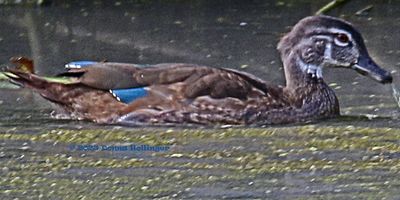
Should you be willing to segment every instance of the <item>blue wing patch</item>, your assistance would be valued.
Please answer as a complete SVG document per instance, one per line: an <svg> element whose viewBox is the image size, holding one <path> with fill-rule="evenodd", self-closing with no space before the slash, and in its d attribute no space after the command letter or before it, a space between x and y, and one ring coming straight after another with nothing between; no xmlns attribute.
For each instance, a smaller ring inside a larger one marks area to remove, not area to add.
<svg viewBox="0 0 400 200"><path fill-rule="evenodd" d="M110 93L116 98L120 101L124 103L130 103L139 98L147 96L148 94L147 90L143 87L139 88L135 88L121 89L110 90ZM86 67L93 64L98 63L94 61L75 61L69 63L65 65L65 68L69 69Z"/></svg>
<svg viewBox="0 0 400 200"><path fill-rule="evenodd" d="M130 103L139 98L147 96L148 94L147 90L143 87L139 88L135 88L123 89L110 90L111 93L120 101L124 103Z"/></svg>
<svg viewBox="0 0 400 200"><path fill-rule="evenodd" d="M89 65L91 65L96 63L98 62L92 61L73 61L75 62L71 62L65 65L65 68L69 69L76 68L80 68L85 67Z"/></svg>

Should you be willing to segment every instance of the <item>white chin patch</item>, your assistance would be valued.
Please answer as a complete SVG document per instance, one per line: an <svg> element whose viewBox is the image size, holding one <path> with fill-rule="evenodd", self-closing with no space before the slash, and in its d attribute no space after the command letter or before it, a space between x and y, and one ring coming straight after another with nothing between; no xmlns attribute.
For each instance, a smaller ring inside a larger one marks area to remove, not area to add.
<svg viewBox="0 0 400 200"><path fill-rule="evenodd" d="M304 63L304 61L302 61L299 57L299 61L298 62L302 71L306 73L311 75L312 78L322 79L323 78L322 73L322 68L319 66L311 64Z"/></svg>
<svg viewBox="0 0 400 200"><path fill-rule="evenodd" d="M310 67L307 69L307 73L311 75L312 78L322 79L323 78L322 75L322 69L320 67L313 65L307 65Z"/></svg>

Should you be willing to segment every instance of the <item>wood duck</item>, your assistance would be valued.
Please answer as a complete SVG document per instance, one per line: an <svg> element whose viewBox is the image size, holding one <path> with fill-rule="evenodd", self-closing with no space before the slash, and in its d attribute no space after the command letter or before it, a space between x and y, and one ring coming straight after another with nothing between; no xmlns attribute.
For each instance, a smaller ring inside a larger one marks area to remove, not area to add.
<svg viewBox="0 0 400 200"><path fill-rule="evenodd" d="M31 73L16 69L8 69L8 75L13 82L31 89L37 92L46 99L58 105L66 111L71 118L90 120L100 123L125 124L135 125L140 124L192 123L201 124L256 124L260 125L271 124L293 123L334 117L339 115L339 104L334 92L323 80L322 71L323 67L333 67L350 68L381 83L392 83L392 78L391 74L378 66L370 57L364 44L362 36L349 22L336 18L322 15L307 17L298 22L279 42L278 47L283 62L286 81L286 86L275 85L247 73L228 68L214 68L192 64L159 64L146 66L134 64L83 61L70 63L66 66L68 70L59 76L70 78L71 82L67 83L54 82Z"/></svg>

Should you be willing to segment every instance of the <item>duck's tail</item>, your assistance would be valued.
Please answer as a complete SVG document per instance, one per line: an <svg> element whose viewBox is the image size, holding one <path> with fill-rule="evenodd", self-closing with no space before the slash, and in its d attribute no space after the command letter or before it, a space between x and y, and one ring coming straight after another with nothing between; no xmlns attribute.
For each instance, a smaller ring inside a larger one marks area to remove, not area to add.
<svg viewBox="0 0 400 200"><path fill-rule="evenodd" d="M18 69L6 69L4 73L10 80L13 83L23 87L28 88L40 94L41 96L63 108L70 117L76 119L83 119L95 121L101 123L110 123L113 119L119 115L119 111L123 109L126 105L116 100L109 91L95 89L79 83L67 83L55 82L43 77L27 72L22 71Z"/></svg>
<svg viewBox="0 0 400 200"><path fill-rule="evenodd" d="M0 73L4 75L9 78L10 82L11 82L22 87L27 87L36 90L44 89L48 83L49 82L45 80L34 74L34 69L33 60L30 59L25 57L12 57L11 59L10 57L10 62L14 64L16 66L12 68L5 67L7 68L2 68Z"/></svg>
<svg viewBox="0 0 400 200"><path fill-rule="evenodd" d="M3 72L5 76L7 76L12 83L18 85L22 87L26 87L34 89L44 89L46 84L49 84L49 82L42 78L32 73L26 72L16 69L7 69Z"/></svg>
<svg viewBox="0 0 400 200"><path fill-rule="evenodd" d="M66 90L66 84L57 83L51 82L42 77L29 72L25 72L17 69L5 69L4 75L8 77L11 83L18 85L22 87L28 88L38 93L42 96L48 100L61 105L69 103L64 99L60 98L60 94Z"/></svg>
<svg viewBox="0 0 400 200"><path fill-rule="evenodd" d="M31 89L50 101L63 105L63 104L67 104L70 102L61 99L59 94L68 87L71 87L65 85L67 84L62 84L50 81L43 77L34 74L35 72L33 60L25 57L12 57L9 62L14 63L15 67L2 69L3 74L8 77L11 83L24 87Z"/></svg>

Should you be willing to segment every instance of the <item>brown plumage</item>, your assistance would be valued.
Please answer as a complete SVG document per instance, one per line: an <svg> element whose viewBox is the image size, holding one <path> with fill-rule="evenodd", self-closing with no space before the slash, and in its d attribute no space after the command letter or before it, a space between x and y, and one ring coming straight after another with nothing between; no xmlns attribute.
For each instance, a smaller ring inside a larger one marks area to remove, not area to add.
<svg viewBox="0 0 400 200"><path fill-rule="evenodd" d="M9 70L12 81L32 89L40 94L45 98L59 105L73 118L90 120L102 123L140 124L169 123L230 124L272 124L300 122L332 117L339 115L339 103L333 91L322 79L322 67L336 67L353 68L383 83L391 82L391 76L372 61L368 54L360 34L348 23L339 19L325 16L313 16L302 20L280 41L279 48L283 61L287 83L285 87L274 85L247 73L225 68L214 68L190 64L160 64L144 67L140 65L132 64L100 62L84 68L71 69L60 76L69 77L73 80L70 84L52 82L30 73L17 70ZM111 90L142 87L147 91L146 95L129 103L123 103L108 91Z"/></svg>

